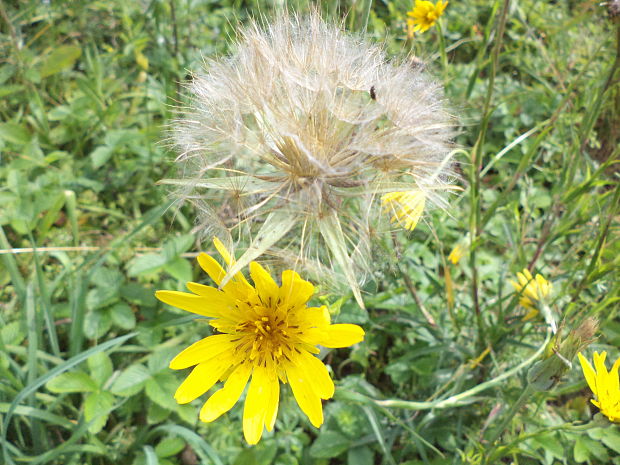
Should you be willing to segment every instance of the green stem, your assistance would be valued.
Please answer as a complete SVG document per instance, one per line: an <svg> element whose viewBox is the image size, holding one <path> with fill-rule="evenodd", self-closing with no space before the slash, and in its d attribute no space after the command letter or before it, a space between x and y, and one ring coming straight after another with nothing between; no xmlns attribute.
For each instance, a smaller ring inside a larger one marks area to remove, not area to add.
<svg viewBox="0 0 620 465"><path fill-rule="evenodd" d="M441 25L441 21L439 18L436 23L437 31L439 38L439 44L440 52L444 82L447 78L448 68L448 62L445 43L445 39Z"/></svg>
<svg viewBox="0 0 620 465"><path fill-rule="evenodd" d="M478 344L481 351L486 345L486 333L479 303L479 283L477 269L476 250L482 230L480 193L481 189L480 172L482 168L484 155L484 143L491 113L490 106L494 89L494 85L502 43L510 0L504 0L503 6L500 15L498 26L497 38L495 42L492 55L490 75L477 140L472 150L471 161L470 179L472 186L470 200L470 207L469 231L471 240L469 261L472 272L472 298L478 329Z"/></svg>
<svg viewBox="0 0 620 465"><path fill-rule="evenodd" d="M505 430L510 422L521 408L531 396L535 390L529 382L528 384L521 394L517 400L512 406L510 410L504 417L500 425L495 428L492 432L488 440L489 444L493 444Z"/></svg>
<svg viewBox="0 0 620 465"><path fill-rule="evenodd" d="M551 332L548 328L545 340L533 355L518 365L496 377L486 382L480 384L468 390L448 398L429 402L422 402L406 401L397 399L383 400L374 400L374 403L382 407L389 408L400 408L410 410L419 410L444 409L456 407L472 403L472 399L468 400L467 399L487 389L497 386L505 379L514 375L537 360L544 351L551 338Z"/></svg>

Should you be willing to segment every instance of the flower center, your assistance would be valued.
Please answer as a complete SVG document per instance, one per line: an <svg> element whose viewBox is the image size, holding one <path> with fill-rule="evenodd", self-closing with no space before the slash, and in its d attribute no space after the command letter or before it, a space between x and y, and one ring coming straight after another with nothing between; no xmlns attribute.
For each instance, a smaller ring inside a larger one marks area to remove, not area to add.
<svg viewBox="0 0 620 465"><path fill-rule="evenodd" d="M260 316L255 319L246 321L237 325L237 332L243 334L244 344L246 352L249 351L249 359L257 364L263 364L267 358L276 362L293 349L292 338L294 327L289 327L286 320L278 315L269 315L267 316Z"/></svg>

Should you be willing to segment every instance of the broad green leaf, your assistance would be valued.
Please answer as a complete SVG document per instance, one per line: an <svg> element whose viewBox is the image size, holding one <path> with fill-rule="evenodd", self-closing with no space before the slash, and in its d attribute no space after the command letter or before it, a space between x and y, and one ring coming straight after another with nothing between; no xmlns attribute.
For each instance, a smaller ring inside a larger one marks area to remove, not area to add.
<svg viewBox="0 0 620 465"><path fill-rule="evenodd" d="M90 310L94 310L103 308L108 306L116 302L119 298L119 289L112 287L96 287L88 291L86 298L86 307Z"/></svg>
<svg viewBox="0 0 620 465"><path fill-rule="evenodd" d="M177 236L167 241L163 246L163 254L166 258L169 261L173 260L183 253L190 249L194 242L194 236L190 234L182 234L184 235Z"/></svg>
<svg viewBox="0 0 620 465"><path fill-rule="evenodd" d="M154 374L164 371L170 373L168 368L170 361L181 351L176 347L163 347L157 349L149 355L147 365L150 372Z"/></svg>
<svg viewBox="0 0 620 465"><path fill-rule="evenodd" d="M51 54L47 56L39 68L39 73L41 78L45 78L69 68L73 67L74 64L81 55L82 51L80 47L72 45L63 45L61 46L55 47Z"/></svg>
<svg viewBox="0 0 620 465"><path fill-rule="evenodd" d="M373 450L366 446L362 446L360 447L354 447L348 450L347 459L347 465L374 465L374 455Z"/></svg>
<svg viewBox="0 0 620 465"><path fill-rule="evenodd" d="M63 373L47 382L45 387L52 392L57 393L65 393L92 392L98 389L97 383L87 374L83 372L70 372L66 373Z"/></svg>
<svg viewBox="0 0 620 465"><path fill-rule="evenodd" d="M162 373L154 376L146 381L145 391L150 400L156 403L163 408L170 410L174 410L177 404L174 398L174 394L179 385L178 380L170 373Z"/></svg>
<svg viewBox="0 0 620 465"><path fill-rule="evenodd" d="M0 337L2 338L2 342L6 345L17 345L21 343L25 337L25 334L21 330L19 321L14 321L5 325L0 331Z"/></svg>
<svg viewBox="0 0 620 465"><path fill-rule="evenodd" d="M156 456L163 458L173 456L177 454L182 451L185 446L185 441L178 437L169 437L163 439L155 448Z"/></svg>
<svg viewBox="0 0 620 465"><path fill-rule="evenodd" d="M185 405L178 404L175 411L182 421L190 425L195 425L198 420L198 416L194 407L190 404L183 404Z"/></svg>
<svg viewBox="0 0 620 465"><path fill-rule="evenodd" d="M91 162L93 168L97 169L104 165L110 158L114 152L114 148L106 145L98 147L90 153Z"/></svg>
<svg viewBox="0 0 620 465"><path fill-rule="evenodd" d="M163 270L172 276L176 279L183 282L187 282L192 280L192 267L189 260L179 257L164 265Z"/></svg>
<svg viewBox="0 0 620 465"><path fill-rule="evenodd" d="M136 318L131 308L126 303L120 302L112 306L109 310L111 318L114 324L118 326L123 329L129 330L134 328L136 324Z"/></svg>
<svg viewBox="0 0 620 465"><path fill-rule="evenodd" d="M165 265L167 261L165 257L162 255L152 253L148 253L134 258L128 263L128 275L131 277L135 277L144 274L156 271Z"/></svg>
<svg viewBox="0 0 620 465"><path fill-rule="evenodd" d="M149 402L147 410L147 423L152 425L159 424L163 423L171 414L171 410L160 407L159 405L153 402ZM192 407L192 413L196 418L197 416L195 407ZM190 405L189 403L185 405Z"/></svg>
<svg viewBox="0 0 620 465"><path fill-rule="evenodd" d="M144 384L151 376L149 370L144 365L138 364L130 366L122 372L119 376L113 383L110 389L111 392L117 395L124 396L131 396L136 394L143 388Z"/></svg>
<svg viewBox="0 0 620 465"><path fill-rule="evenodd" d="M607 434L601 438L602 443L606 445L610 449L614 451L620 455L620 434L618 431L608 427L608 434Z"/></svg>
<svg viewBox="0 0 620 465"><path fill-rule="evenodd" d="M154 289L150 289L137 283L129 283L122 286L120 290L121 296L126 300L141 307L153 307L158 304L154 295L155 291Z"/></svg>
<svg viewBox="0 0 620 465"><path fill-rule="evenodd" d="M112 362L109 356L104 352L100 352L90 357L87 361L92 378L99 387L101 387L108 381L112 374L113 370Z"/></svg>
<svg viewBox="0 0 620 465"><path fill-rule="evenodd" d="M90 423L88 429L90 433L95 434L102 430L107 422L109 415L113 408L114 404L114 397L110 392L104 391L98 391L89 394L86 398L84 405L84 412L85 420Z"/></svg>
<svg viewBox="0 0 620 465"><path fill-rule="evenodd" d="M86 314L84 321L84 335L90 339L99 339L106 335L109 330L110 330L112 322L108 310L95 310Z"/></svg>
<svg viewBox="0 0 620 465"><path fill-rule="evenodd" d="M338 456L350 448L352 441L345 436L335 431L323 430L317 438L310 448L310 455L315 458L324 459L332 458Z"/></svg>
<svg viewBox="0 0 620 465"><path fill-rule="evenodd" d="M0 138L11 143L15 145L24 145L28 143L31 139L31 135L29 131L23 126L19 124L10 122L0 123Z"/></svg>

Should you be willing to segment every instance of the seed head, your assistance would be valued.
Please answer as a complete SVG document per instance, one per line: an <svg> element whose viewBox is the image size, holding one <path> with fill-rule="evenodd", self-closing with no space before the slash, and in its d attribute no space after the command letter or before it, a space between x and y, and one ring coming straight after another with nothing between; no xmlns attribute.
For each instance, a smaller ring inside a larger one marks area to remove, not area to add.
<svg viewBox="0 0 620 465"><path fill-rule="evenodd" d="M294 265L324 282L348 284L361 304L359 285L370 267L371 238L389 226L389 220L398 210L398 205L381 207L380 197L395 191L417 197L421 206L445 206L441 193L450 187L450 155L453 119L445 110L441 87L407 62L388 61L381 47L369 44L314 15L283 17L265 28L254 22L242 31L233 53L225 59L207 59L203 70L195 75L189 87L190 102L173 125L171 135L179 154L180 178L162 182L177 185L181 199L193 201L200 209L199 230L207 236L246 238L250 246L228 273L230 277L264 253L280 259L294 257Z"/></svg>

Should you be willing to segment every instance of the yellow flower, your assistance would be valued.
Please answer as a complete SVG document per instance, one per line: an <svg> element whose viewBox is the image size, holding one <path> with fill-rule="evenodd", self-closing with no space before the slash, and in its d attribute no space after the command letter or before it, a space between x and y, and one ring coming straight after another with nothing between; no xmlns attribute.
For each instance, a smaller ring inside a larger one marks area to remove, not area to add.
<svg viewBox="0 0 620 465"><path fill-rule="evenodd" d="M401 226L410 231L414 230L421 216L424 209L426 196L422 191L416 190L411 191L397 192L391 192L382 196L381 200L384 211L392 212L391 223L397 222Z"/></svg>
<svg viewBox="0 0 620 465"><path fill-rule="evenodd" d="M170 363L171 369L182 369L197 365L176 391L175 398L179 404L189 403L206 392L220 380L225 384L209 398L200 411L200 420L210 423L235 405L251 377L243 411L243 430L246 441L255 445L260 439L265 426L269 432L274 427L279 401L279 381L289 383L299 406L314 426L319 427L323 423L322 400L333 397L334 385L324 364L314 355L319 353L318 345L330 348L348 347L363 340L364 332L360 326L349 324L330 324L330 316L326 307L307 307L307 302L314 293L314 286L301 278L295 271L287 270L282 273L282 285L278 286L268 272L258 262L251 262L250 273L254 286L249 283L242 273L238 273L220 289L192 282L186 284L191 293L164 290L156 292L156 297L163 302L190 312L213 319L209 323L219 333L200 340L178 354ZM227 273L212 256L202 253L197 257L200 266L218 286ZM235 261L221 242L215 237L214 245L229 267Z"/></svg>
<svg viewBox="0 0 620 465"><path fill-rule="evenodd" d="M449 255L448 258L454 265L458 264L460 260L463 256L465 252L465 247L463 243L458 243L453 249Z"/></svg>
<svg viewBox="0 0 620 465"><path fill-rule="evenodd" d="M435 25L436 21L440 18L449 2L443 2L443 0L439 0L434 6L432 2L425 0L422 1L416 0L414 7L411 11L406 14L411 18L406 19L408 26L413 26L413 30L423 33Z"/></svg>
<svg viewBox="0 0 620 465"><path fill-rule="evenodd" d="M510 281L516 292L521 295L519 302L522 306L529 310L529 313L524 317L524 321L531 319L537 315L539 311L541 302L544 301L551 291L551 283L546 280L542 275L537 274L535 279L526 267L522 272L517 273L518 282L511 280Z"/></svg>
<svg viewBox="0 0 620 465"><path fill-rule="evenodd" d="M614 363L612 368L608 373L605 364L605 359L607 354L604 350L601 354L594 352L593 357L595 370L580 352L578 355L584 375L589 386L597 400L592 399L591 402L600 409L601 413L607 417L612 422L620 423L620 387L619 378L620 358Z"/></svg>

